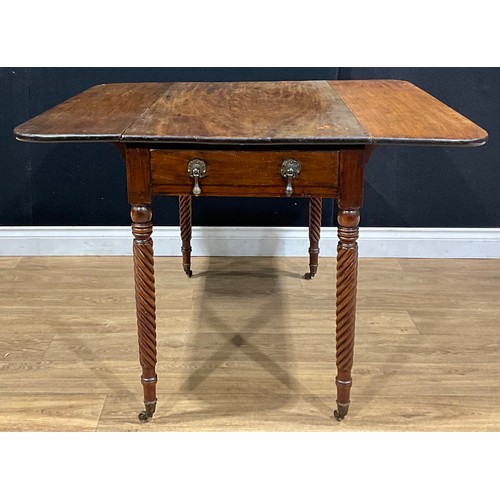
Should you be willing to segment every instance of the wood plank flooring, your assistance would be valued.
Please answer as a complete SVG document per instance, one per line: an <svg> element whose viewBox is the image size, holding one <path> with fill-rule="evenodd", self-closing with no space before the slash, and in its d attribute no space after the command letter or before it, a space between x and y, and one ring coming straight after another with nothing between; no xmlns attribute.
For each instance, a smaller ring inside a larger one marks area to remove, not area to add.
<svg viewBox="0 0 500 500"><path fill-rule="evenodd" d="M131 257L26 257L0 259L0 431L500 431L500 260L474 260L362 259L360 263L356 345L351 408L347 419L340 423L330 417L335 401L335 347L334 343L335 259L321 258L319 273L311 282L300 278L307 269L307 258L193 258L193 279L185 278L179 258L157 258L159 404L154 420L142 425L135 416L143 408L138 361Z"/></svg>

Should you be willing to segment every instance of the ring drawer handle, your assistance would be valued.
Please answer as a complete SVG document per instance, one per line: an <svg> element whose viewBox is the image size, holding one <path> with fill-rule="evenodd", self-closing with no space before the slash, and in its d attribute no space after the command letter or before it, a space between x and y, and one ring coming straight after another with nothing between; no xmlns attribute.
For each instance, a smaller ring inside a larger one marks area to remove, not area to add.
<svg viewBox="0 0 500 500"><path fill-rule="evenodd" d="M199 183L199 179L204 178L206 175L207 167L206 162L200 159L191 159L188 164L188 174L194 178L194 186L192 191L195 196L199 196L201 193L201 189Z"/></svg>
<svg viewBox="0 0 500 500"><path fill-rule="evenodd" d="M291 159L287 159L282 162L281 167L281 174L287 181L287 185L285 189L286 196L290 196L293 194L292 179L297 178L301 171L301 164L299 160Z"/></svg>

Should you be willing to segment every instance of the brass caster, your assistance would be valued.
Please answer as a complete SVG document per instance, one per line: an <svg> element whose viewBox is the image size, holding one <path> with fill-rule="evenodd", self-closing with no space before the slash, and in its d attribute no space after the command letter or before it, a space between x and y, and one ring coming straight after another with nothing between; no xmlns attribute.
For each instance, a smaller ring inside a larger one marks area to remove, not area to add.
<svg viewBox="0 0 500 500"><path fill-rule="evenodd" d="M145 411L143 411L138 414L138 418L141 422L145 422L152 418L154 413L156 409L156 401L153 401L149 402L145 402Z"/></svg>
<svg viewBox="0 0 500 500"><path fill-rule="evenodd" d="M313 277L314 279L315 273L314 273L309 272L304 275L304 279L309 280L311 280Z"/></svg>
<svg viewBox="0 0 500 500"><path fill-rule="evenodd" d="M344 419L348 412L349 406L349 404L345 404L339 403L337 401L337 410L334 410L333 414L335 419L340 422L340 421L344 420Z"/></svg>
<svg viewBox="0 0 500 500"><path fill-rule="evenodd" d="M143 411L139 413L138 416L139 421L144 422L148 421L149 418L147 412L145 411Z"/></svg>
<svg viewBox="0 0 500 500"><path fill-rule="evenodd" d="M344 416L339 414L340 413L336 410L334 410L334 418L338 421L340 422L341 421L344 419Z"/></svg>
<svg viewBox="0 0 500 500"><path fill-rule="evenodd" d="M183 266L185 274L186 274L189 279L192 275L192 272L189 264L184 264Z"/></svg>
<svg viewBox="0 0 500 500"><path fill-rule="evenodd" d="M185 271L186 274L188 278L191 278L193 273L192 272L190 269L189 271Z"/></svg>

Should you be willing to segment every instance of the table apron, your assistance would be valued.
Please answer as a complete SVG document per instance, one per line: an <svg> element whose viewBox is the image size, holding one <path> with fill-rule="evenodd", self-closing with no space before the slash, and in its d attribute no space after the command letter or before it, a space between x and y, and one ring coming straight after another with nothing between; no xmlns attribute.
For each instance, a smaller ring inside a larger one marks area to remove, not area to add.
<svg viewBox="0 0 500 500"><path fill-rule="evenodd" d="M195 159L202 160L206 165L206 175L199 179L201 195L214 196L287 197L285 190L287 183L281 172L282 163L287 160L297 160L301 167L300 173L292 179L293 197L336 197L338 192L339 176L339 151L295 151L291 150L277 151L220 151L151 149L150 154L151 186L153 194L170 195L187 195L192 193L194 180L188 173L188 163Z"/></svg>

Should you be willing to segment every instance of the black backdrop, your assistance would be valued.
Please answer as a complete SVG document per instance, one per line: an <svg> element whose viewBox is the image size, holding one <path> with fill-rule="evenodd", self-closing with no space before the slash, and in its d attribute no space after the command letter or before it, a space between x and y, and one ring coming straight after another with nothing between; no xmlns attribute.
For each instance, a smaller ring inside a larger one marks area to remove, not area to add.
<svg viewBox="0 0 500 500"><path fill-rule="evenodd" d="M0 68L0 225L129 225L124 164L114 147L106 144L38 144L20 143L13 138L12 129L21 122L98 83L137 81L303 80L310 79L362 79L387 78L409 80L485 128L490 136L488 143L479 148L380 147L374 154L368 166L362 222L364 226L420 227L498 227L500 223L500 146L498 141L500 106L500 69L496 68ZM194 201L194 225L307 226L307 201L298 199L247 199L201 198ZM154 221L156 225L178 225L178 210L176 198L157 198L154 203ZM325 199L323 225L334 225L334 203Z"/></svg>

